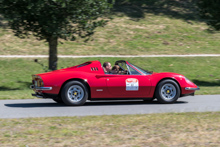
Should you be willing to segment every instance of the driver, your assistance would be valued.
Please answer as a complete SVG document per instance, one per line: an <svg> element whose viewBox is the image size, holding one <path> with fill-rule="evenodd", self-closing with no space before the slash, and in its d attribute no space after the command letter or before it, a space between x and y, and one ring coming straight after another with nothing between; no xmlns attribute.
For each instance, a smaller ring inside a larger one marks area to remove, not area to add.
<svg viewBox="0 0 220 147"><path fill-rule="evenodd" d="M114 65L111 71L112 74L120 74L122 72L118 70L121 68L118 66L118 65Z"/></svg>
<svg viewBox="0 0 220 147"><path fill-rule="evenodd" d="M103 65L103 67L105 74L111 74L111 71L112 67L110 62L104 62Z"/></svg>
<svg viewBox="0 0 220 147"><path fill-rule="evenodd" d="M118 65L114 65L111 71L112 74L128 74L128 71L127 70L121 71L120 70L120 66Z"/></svg>

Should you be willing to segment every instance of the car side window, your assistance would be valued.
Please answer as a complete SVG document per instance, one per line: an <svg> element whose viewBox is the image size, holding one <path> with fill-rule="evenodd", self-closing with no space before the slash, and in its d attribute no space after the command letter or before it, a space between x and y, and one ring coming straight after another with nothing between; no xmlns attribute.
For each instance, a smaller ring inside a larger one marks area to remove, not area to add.
<svg viewBox="0 0 220 147"><path fill-rule="evenodd" d="M127 70L128 72L128 69L126 65L127 64L121 63L117 64L119 65L122 71L123 71Z"/></svg>
<svg viewBox="0 0 220 147"><path fill-rule="evenodd" d="M142 75L140 73L128 65L127 64L128 70L130 73L130 75Z"/></svg>
<svg viewBox="0 0 220 147"><path fill-rule="evenodd" d="M118 64L120 67L122 71L128 71L129 74L127 75L141 75L141 73L140 73L129 65L124 63L118 63ZM125 73L124 72L124 74L125 74Z"/></svg>

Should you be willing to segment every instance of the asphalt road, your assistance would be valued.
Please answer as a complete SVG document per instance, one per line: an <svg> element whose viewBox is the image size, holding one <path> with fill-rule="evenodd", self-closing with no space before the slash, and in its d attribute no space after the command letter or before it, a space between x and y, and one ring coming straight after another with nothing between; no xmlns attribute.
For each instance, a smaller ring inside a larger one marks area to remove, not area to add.
<svg viewBox="0 0 220 147"><path fill-rule="evenodd" d="M150 102L144 102L139 100L133 101L88 101L84 106L76 107L65 106L65 105L56 103L52 100L48 99L39 99L17 100L0 100L0 118L17 118L40 117L45 117L68 116L78 116L99 115L103 115L136 114L163 113L172 112L199 112L216 111L220 111L220 95L197 95L195 96L191 96L180 98L176 103L172 104L160 104L156 101Z"/></svg>

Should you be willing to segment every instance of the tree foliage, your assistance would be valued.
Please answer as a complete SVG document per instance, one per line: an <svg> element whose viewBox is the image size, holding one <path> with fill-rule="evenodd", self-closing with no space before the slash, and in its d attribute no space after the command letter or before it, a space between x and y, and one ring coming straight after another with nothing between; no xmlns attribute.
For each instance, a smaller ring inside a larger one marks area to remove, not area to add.
<svg viewBox="0 0 220 147"><path fill-rule="evenodd" d="M220 30L220 0L200 0L198 1L198 5L200 12L201 16L207 20L206 23L212 28L213 28L218 31Z"/></svg>
<svg viewBox="0 0 220 147"><path fill-rule="evenodd" d="M0 0L0 12L9 22L9 26L13 29L16 36L23 38L31 34L40 39L45 39L49 44L49 53L50 57L49 62L49 69L56 69L57 55L57 49L58 39L61 38L67 40L74 40L77 36L81 37L85 37L89 36L93 34L96 27L105 25L106 20L100 18L108 12L109 12L110 6L107 0Z"/></svg>

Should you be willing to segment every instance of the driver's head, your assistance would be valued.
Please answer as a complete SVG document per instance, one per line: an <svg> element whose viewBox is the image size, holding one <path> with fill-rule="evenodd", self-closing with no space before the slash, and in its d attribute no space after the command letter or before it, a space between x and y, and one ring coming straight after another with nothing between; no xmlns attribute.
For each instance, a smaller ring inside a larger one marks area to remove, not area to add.
<svg viewBox="0 0 220 147"><path fill-rule="evenodd" d="M118 74L119 72L120 67L118 65L114 65L111 72L114 74Z"/></svg>
<svg viewBox="0 0 220 147"><path fill-rule="evenodd" d="M111 63L107 62L105 62L104 61L103 66L106 70L107 72L111 71L112 65L111 67Z"/></svg>
<svg viewBox="0 0 220 147"><path fill-rule="evenodd" d="M118 72L120 68L118 65L114 65L112 69L113 70L117 71Z"/></svg>

